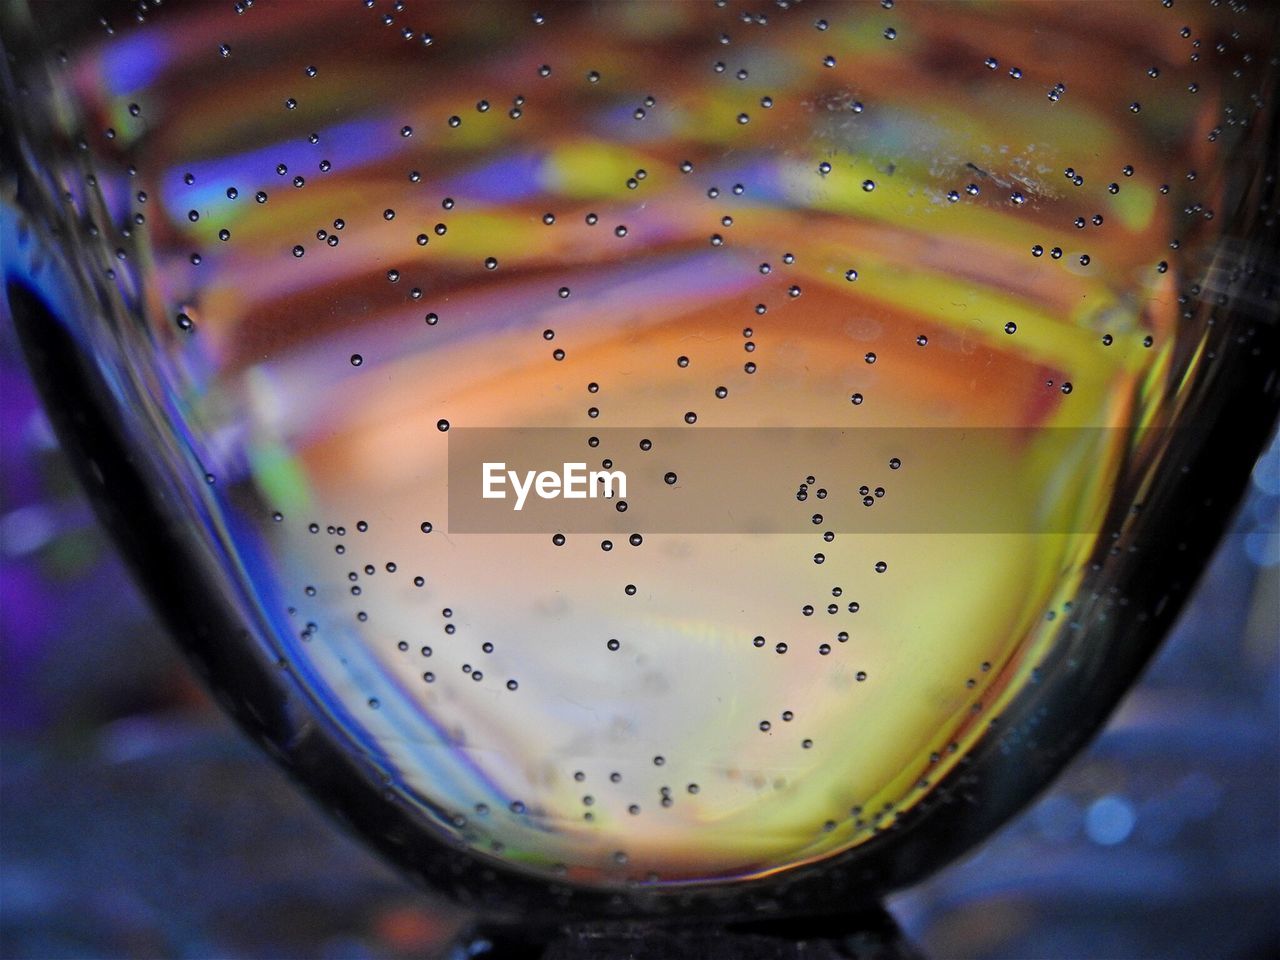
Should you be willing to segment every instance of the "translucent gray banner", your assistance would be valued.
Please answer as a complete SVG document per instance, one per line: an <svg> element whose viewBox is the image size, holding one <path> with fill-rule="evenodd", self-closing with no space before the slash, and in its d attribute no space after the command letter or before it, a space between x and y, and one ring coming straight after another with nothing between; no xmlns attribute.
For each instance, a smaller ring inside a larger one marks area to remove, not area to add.
<svg viewBox="0 0 1280 960"><path fill-rule="evenodd" d="M449 434L449 533L602 533L775 534L835 531L853 533L1088 533L1097 531L1113 498L1115 481L1137 447L1163 443L1167 430L1153 428L1141 434L1130 428L658 428L453 428Z"/></svg>

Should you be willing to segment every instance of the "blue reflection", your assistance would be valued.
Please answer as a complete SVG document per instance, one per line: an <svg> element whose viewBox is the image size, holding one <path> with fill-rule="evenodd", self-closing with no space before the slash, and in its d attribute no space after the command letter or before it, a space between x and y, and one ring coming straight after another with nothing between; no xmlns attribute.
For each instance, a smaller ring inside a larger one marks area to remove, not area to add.
<svg viewBox="0 0 1280 960"><path fill-rule="evenodd" d="M159 34L141 32L117 36L102 52L102 75L111 93L121 96L147 87L168 68L172 53L171 46Z"/></svg>
<svg viewBox="0 0 1280 960"><path fill-rule="evenodd" d="M388 121L375 119L353 121L332 126L320 132L315 145L305 138L292 139L242 152L191 163L166 171L163 178L164 197L182 196L182 209L196 209L203 212L219 204L231 203L226 196L227 187L236 187L240 195L236 202L253 204L253 191L274 186L291 189L291 179L294 174L315 175L320 160L327 159L332 163L334 171L349 173L352 169L381 159L400 146L384 137ZM284 164L289 170L288 178L277 175L277 164ZM188 186L183 180L190 173L195 180Z"/></svg>
<svg viewBox="0 0 1280 960"><path fill-rule="evenodd" d="M472 199L497 204L519 201L536 196L543 192L540 174L547 157L541 153L527 153L501 159L483 168L472 170L446 180L443 185L444 193L464 195Z"/></svg>

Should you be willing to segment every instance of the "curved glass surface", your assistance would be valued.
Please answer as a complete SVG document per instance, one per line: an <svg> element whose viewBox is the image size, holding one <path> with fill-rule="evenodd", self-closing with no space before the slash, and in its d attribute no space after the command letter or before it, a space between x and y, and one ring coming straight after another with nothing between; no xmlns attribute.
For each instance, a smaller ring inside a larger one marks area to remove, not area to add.
<svg viewBox="0 0 1280 960"><path fill-rule="evenodd" d="M12 55L3 214L5 283L29 352L91 472L114 450L120 470L96 491L189 649L239 713L313 789L403 863L452 891L519 907L552 891L588 912L695 903L723 911L741 888L795 911L869 897L957 853L1024 801L1098 724L1172 617L1268 431L1276 406L1273 217L1274 14L1225 6L1053 5L391 4L11 6L2 25ZM529 485L529 512L513 509L524 472L576 464L624 474L630 489L566 500ZM101 429L73 420L92 407Z"/></svg>

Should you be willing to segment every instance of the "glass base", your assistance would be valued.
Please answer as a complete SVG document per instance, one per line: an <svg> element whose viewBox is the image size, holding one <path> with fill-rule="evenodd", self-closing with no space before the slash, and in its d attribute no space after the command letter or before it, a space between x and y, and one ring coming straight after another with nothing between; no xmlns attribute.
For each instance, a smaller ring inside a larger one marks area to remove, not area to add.
<svg viewBox="0 0 1280 960"><path fill-rule="evenodd" d="M905 939L892 916L881 907L842 916L725 925L713 924L656 923L640 921L569 924L547 932L516 927L475 928L455 944L446 959L482 958L486 960L924 960L923 955Z"/></svg>

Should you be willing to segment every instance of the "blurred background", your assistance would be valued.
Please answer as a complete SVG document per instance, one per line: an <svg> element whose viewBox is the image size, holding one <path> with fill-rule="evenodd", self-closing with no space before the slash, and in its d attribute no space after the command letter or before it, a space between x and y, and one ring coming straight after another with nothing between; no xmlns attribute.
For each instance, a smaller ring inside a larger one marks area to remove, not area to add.
<svg viewBox="0 0 1280 960"><path fill-rule="evenodd" d="M214 957L419 958L433 956L466 919L455 907L428 899L324 817L215 709L171 647L78 490L36 399L6 318L0 322L0 956L8 958L99 957ZM933 958L1280 957L1280 447L1275 442L1254 473L1248 497L1179 625L1100 737L1037 802L967 860L896 896L889 904L910 938Z"/></svg>

